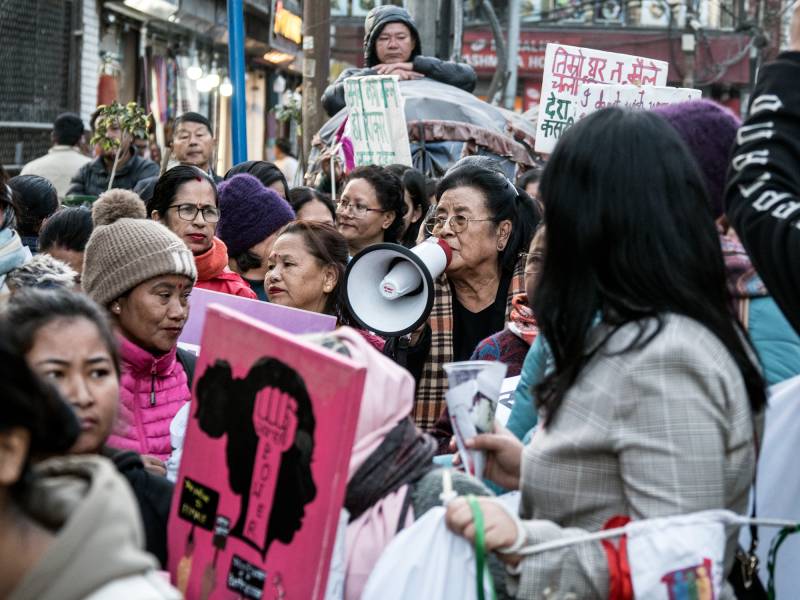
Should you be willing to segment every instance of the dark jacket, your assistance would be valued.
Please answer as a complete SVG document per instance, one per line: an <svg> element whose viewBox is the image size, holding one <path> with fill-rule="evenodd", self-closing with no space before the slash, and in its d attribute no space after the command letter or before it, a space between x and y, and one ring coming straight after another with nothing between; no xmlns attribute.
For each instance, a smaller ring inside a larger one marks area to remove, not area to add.
<svg viewBox="0 0 800 600"><path fill-rule="evenodd" d="M750 115L738 132L726 193L727 215L769 292L795 330L800 333L800 271L796 268L800 257L800 148L800 52L782 52L774 62L764 65L759 74L750 105Z"/></svg>
<svg viewBox="0 0 800 600"><path fill-rule="evenodd" d="M111 171L107 171L102 156L84 165L72 179L67 194L98 196L107 190ZM133 155L122 167L118 168L114 178L113 187L132 190L139 181L149 177L158 176L160 171L159 167L155 162Z"/></svg>
<svg viewBox="0 0 800 600"><path fill-rule="evenodd" d="M159 560L162 568L166 569L167 563L167 525L173 493L173 484L164 477L151 473L145 469L140 455L134 452L107 449L103 452L113 461L117 469L125 478L131 486L138 504L144 527L146 543L145 549Z"/></svg>
<svg viewBox="0 0 800 600"><path fill-rule="evenodd" d="M350 77L374 75L378 73L374 69L379 63L375 46L382 29L389 23L398 22L408 26L414 38L414 44L409 61L413 64L413 70L439 82L455 86L470 92L474 90L476 83L476 73L470 65L440 60L435 57L422 56L418 30L411 16L405 9L392 5L378 6L370 11L365 21L364 54L366 68L353 68L344 70L334 83L327 87L322 97L322 104L329 116L333 116L346 106L344 90L344 81Z"/></svg>

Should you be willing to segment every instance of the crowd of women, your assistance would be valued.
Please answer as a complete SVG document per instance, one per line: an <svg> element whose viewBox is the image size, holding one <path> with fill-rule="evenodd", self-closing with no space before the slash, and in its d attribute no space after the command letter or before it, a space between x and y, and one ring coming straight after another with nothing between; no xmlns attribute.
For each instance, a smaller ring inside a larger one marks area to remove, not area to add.
<svg viewBox="0 0 800 600"><path fill-rule="evenodd" d="M15 180L1 186L0 267L4 308L0 328L3 409L0 413L0 598L177 598L181 595L156 573L167 564L166 528L195 372L195 356L177 346L197 287L336 316L341 341L357 349L368 366L347 487L346 599L359 598L375 563L394 536L437 503L443 486L433 456L453 452L443 363L472 359L501 360L520 380L508 425L467 441L487 454L486 482L457 472L454 491L478 496L499 596L608 598L609 570L604 547L597 541L523 557L521 547L601 529L614 515L643 519L720 508L745 513L762 436L768 386L800 374L799 288L791 257L797 248L800 166L800 16L795 15L793 49L762 69L747 123L707 100L644 112L604 109L569 128L542 169L531 170L515 185L494 162L476 156L460 160L434 184L411 168L366 166L351 170L337 199L306 187L290 189L273 164L257 161L235 166L219 184L195 166L179 165L161 174L146 202L129 190L110 190L88 208L61 208L35 223L18 211L32 182ZM344 273L351 256L376 243L414 245L431 235L446 240L453 258L435 285L435 298L428 322L406 337L385 339L360 328L344 300ZM447 504L447 524L457 535L475 539L473 512L462 497ZM736 536L728 532L722 598L732 598L743 588L735 576ZM491 496L509 489L522 492L518 514ZM36 244L21 243L36 230Z"/></svg>

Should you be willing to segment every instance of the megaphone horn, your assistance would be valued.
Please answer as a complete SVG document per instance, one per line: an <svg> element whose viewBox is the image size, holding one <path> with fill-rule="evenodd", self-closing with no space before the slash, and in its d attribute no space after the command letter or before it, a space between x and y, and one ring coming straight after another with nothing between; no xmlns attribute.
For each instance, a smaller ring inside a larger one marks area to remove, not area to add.
<svg viewBox="0 0 800 600"><path fill-rule="evenodd" d="M434 281L442 274L452 258L452 249L443 239L432 237L411 249L397 244L383 243L367 247L360 252L350 261L345 274L345 300L350 313L359 325L368 330L384 336L400 336L415 330L428 318L434 302Z"/></svg>

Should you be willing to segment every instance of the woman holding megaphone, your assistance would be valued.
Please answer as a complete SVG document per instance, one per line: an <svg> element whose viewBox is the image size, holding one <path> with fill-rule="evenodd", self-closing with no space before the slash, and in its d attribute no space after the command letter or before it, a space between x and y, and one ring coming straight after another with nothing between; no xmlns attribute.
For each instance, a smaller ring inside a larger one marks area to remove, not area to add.
<svg viewBox="0 0 800 600"><path fill-rule="evenodd" d="M418 379L414 419L423 429L431 429L444 409L448 381L442 366L446 362L468 360L479 342L504 328L511 312L513 296L524 293L524 260L519 260L519 254L527 250L540 217L531 198L512 184L492 160L479 157L468 157L454 164L436 188L438 204L433 216L425 224L428 232L446 242L452 250L452 257L443 275L434 282L434 300L431 312L423 331L411 336L415 356L424 357L418 366L409 361L409 367Z"/></svg>

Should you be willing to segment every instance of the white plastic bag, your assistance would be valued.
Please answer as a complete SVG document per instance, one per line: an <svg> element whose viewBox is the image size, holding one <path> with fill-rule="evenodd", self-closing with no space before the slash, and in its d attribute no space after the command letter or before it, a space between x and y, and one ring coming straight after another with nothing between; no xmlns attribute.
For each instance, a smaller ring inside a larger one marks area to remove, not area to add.
<svg viewBox="0 0 800 600"><path fill-rule="evenodd" d="M469 542L448 530L445 524L445 507L433 507L412 525L397 535L383 552L368 581L361 600L399 600L416 599L437 600L477 600L475 551ZM491 578L487 571L484 581L485 598L491 598Z"/></svg>
<svg viewBox="0 0 800 600"><path fill-rule="evenodd" d="M726 543L726 525L732 515L724 510L710 510L687 515L634 521L627 525L627 551L635 599L664 600L686 597L687 590L694 589L699 600L719 598L725 577L724 568L724 555Z"/></svg>
<svg viewBox="0 0 800 600"><path fill-rule="evenodd" d="M797 466L797 449L800 444L800 419L796 418L800 411L800 375L779 384L771 386L769 390L769 400L765 415L765 426L760 450L756 484L757 500L757 518L774 518L800 521L800 472ZM779 597L793 597L800 588L800 570L794 566L800 565L800 535L787 540L781 548L780 556L775 574L775 585ZM767 569L769 548L780 529L773 527L758 527L759 542L756 553L759 558L759 576L765 586L770 576ZM740 543L744 549L750 548L750 529L743 526L740 537Z"/></svg>

